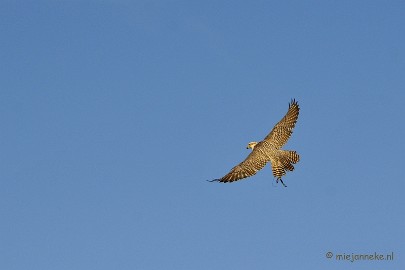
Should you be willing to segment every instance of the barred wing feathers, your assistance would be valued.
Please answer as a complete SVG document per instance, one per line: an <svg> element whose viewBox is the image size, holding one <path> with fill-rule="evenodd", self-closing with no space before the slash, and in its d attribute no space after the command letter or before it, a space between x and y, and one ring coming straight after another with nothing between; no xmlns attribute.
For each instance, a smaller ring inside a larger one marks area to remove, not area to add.
<svg viewBox="0 0 405 270"><path fill-rule="evenodd" d="M252 152L248 155L246 159L236 166L232 168L230 172L221 178L212 180L213 181L217 181L225 183L232 182L246 178L254 175L266 165L267 161L256 146Z"/></svg>
<svg viewBox="0 0 405 270"><path fill-rule="evenodd" d="M297 102L293 99L289 104L289 108L286 114L274 127L270 133L266 136L264 140L267 141L277 148L279 149L287 142L290 137L292 133L298 118L299 114L299 106Z"/></svg>

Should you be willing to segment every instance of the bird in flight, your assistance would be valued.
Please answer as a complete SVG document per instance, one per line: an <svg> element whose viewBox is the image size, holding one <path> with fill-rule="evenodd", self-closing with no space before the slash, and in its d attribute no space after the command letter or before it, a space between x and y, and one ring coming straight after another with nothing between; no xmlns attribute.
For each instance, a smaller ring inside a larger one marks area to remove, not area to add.
<svg viewBox="0 0 405 270"><path fill-rule="evenodd" d="M289 108L285 116L275 125L270 133L261 142L251 142L247 145L247 149L252 149L252 152L248 155L246 159L236 166L227 174L221 178L212 180L209 182L218 182L227 183L236 181L255 175L260 170L269 162L271 162L273 175L276 179L276 182L280 181L285 188L286 186L281 178L288 172L286 171L293 171L295 167L291 164L296 164L300 158L296 151L285 150L281 149L283 145L285 145L292 133L298 118L299 112L299 105L293 98L289 105Z"/></svg>

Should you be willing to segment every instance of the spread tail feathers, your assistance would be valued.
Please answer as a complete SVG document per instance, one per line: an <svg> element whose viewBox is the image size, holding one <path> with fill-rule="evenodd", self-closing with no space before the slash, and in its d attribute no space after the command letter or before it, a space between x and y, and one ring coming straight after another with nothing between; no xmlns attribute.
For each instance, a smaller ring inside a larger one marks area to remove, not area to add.
<svg viewBox="0 0 405 270"><path fill-rule="evenodd" d="M279 179L286 174L287 171L293 171L295 167L291 164L296 164L299 160L300 158L296 151L281 150L282 152L280 156L273 162L272 167L273 174L275 178Z"/></svg>

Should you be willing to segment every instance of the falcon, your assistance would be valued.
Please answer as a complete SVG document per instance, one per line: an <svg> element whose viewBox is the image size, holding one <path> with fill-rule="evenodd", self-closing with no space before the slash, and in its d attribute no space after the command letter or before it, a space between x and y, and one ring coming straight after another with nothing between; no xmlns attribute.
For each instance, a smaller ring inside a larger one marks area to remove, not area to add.
<svg viewBox="0 0 405 270"><path fill-rule="evenodd" d="M285 172L294 170L293 164L296 164L300 158L296 151L286 150L281 149L286 143L290 137L296 124L299 114L299 106L296 100L292 98L287 112L283 118L275 125L270 133L260 142L251 142L247 145L247 149L252 149L252 152L248 155L246 159L230 170L230 172L221 178L212 180L209 182L217 182L228 183L236 181L255 175L260 170L269 162L271 163L272 171L277 183L280 181L285 188L286 186L281 178L287 173Z"/></svg>

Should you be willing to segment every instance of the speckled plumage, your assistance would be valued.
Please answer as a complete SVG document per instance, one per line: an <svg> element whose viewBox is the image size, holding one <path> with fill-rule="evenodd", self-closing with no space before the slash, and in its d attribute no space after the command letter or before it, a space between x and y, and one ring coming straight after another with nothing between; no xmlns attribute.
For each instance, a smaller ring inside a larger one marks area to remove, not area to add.
<svg viewBox="0 0 405 270"><path fill-rule="evenodd" d="M292 133L298 118L299 112L299 104L293 99L289 105L289 108L285 116L277 123L269 134L265 137L263 141L257 143L252 141L247 148L252 148L252 151L245 160L233 168L232 168L230 172L221 178L212 180L225 183L240 180L254 175L265 166L267 162L271 162L273 174L275 178L283 183L282 178L286 173L288 171L293 171L295 167L291 164L296 164L299 160L299 156L295 151L283 150L281 148L288 140Z"/></svg>

